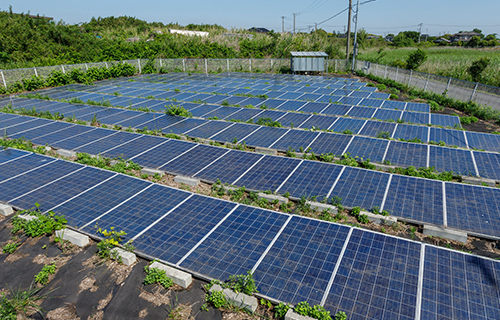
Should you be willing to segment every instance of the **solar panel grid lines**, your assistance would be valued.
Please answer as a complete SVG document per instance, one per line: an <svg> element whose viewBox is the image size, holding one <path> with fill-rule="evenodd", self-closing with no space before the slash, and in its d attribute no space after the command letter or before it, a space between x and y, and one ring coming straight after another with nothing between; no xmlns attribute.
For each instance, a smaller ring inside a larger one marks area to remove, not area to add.
<svg viewBox="0 0 500 320"><path fill-rule="evenodd" d="M21 158L26 157L32 154L31 152L23 151L15 149L7 148L9 149L0 149L0 166L4 164L6 164Z"/></svg>

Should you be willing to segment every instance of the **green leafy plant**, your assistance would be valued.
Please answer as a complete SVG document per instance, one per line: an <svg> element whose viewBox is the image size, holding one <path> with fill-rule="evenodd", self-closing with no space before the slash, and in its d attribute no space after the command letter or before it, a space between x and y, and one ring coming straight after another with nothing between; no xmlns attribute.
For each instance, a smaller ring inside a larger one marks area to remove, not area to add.
<svg viewBox="0 0 500 320"><path fill-rule="evenodd" d="M22 219L16 216L12 221L13 226L12 233L16 233L22 231L28 236L33 238L38 237L45 235L52 235L56 230L60 230L64 228L67 222L67 220L62 216L54 215L56 214L50 210L47 214L43 214L40 209L40 205L37 203L35 203L35 207L28 210L21 211L20 214L33 216L37 219L28 220Z"/></svg>
<svg viewBox="0 0 500 320"><path fill-rule="evenodd" d="M51 263L53 264L45 265L40 272L36 275L35 276L35 282L43 285L47 284L49 276L55 273L57 267L55 263L56 262Z"/></svg>
<svg viewBox="0 0 500 320"><path fill-rule="evenodd" d="M464 117L460 117L460 123L464 125L467 125L473 123L477 123L479 119L473 116L462 116Z"/></svg>
<svg viewBox="0 0 500 320"><path fill-rule="evenodd" d="M169 106L168 106L165 112L167 114L172 116L191 117L192 117L192 113L185 109L184 107L175 105L171 105Z"/></svg>
<svg viewBox="0 0 500 320"><path fill-rule="evenodd" d="M41 288L35 288L33 281L27 291L24 291L20 289L14 290L9 290L12 292L8 295L4 294L5 293L0 294L0 319L5 320L17 320L19 315L21 318L26 319L28 314L35 312L41 315L43 311L40 307L40 301L46 299L53 290L46 294L42 295L37 295Z"/></svg>
<svg viewBox="0 0 500 320"><path fill-rule="evenodd" d="M104 239L100 241L97 245L97 250L98 248L97 254L100 258L107 259L111 259L119 261L121 260L116 251L111 250L115 247L119 246L123 239L123 238L127 233L123 231L118 231L114 230L114 227L111 227L109 231L105 229L98 228L96 232L104 237Z"/></svg>
<svg viewBox="0 0 500 320"><path fill-rule="evenodd" d="M284 319L285 316L288 311L291 307L290 305L280 302L279 304L274 307L275 317L278 319Z"/></svg>
<svg viewBox="0 0 500 320"><path fill-rule="evenodd" d="M295 306L294 311L301 315L307 316L320 320L331 320L331 316L329 311L326 311L323 307L318 305L312 306L310 306L308 302L304 301L300 302Z"/></svg>
<svg viewBox="0 0 500 320"><path fill-rule="evenodd" d="M229 279L228 283L227 283L231 289L232 289L236 292L241 292L250 295L254 293L258 292L257 289L253 275L251 271L247 271L247 275L242 275L230 276Z"/></svg>
<svg viewBox="0 0 500 320"><path fill-rule="evenodd" d="M427 59L427 53L421 49L420 48L410 53L406 61L406 68L411 70L415 70L419 68Z"/></svg>
<svg viewBox="0 0 500 320"><path fill-rule="evenodd" d="M10 254L16 251L18 247L18 244L16 243L11 243L3 246L2 251L4 253Z"/></svg>
<svg viewBox="0 0 500 320"><path fill-rule="evenodd" d="M146 274L146 276L143 282L146 285L154 284L158 284L167 289L174 285L172 279L167 276L165 270L164 270L157 268L152 268L148 265L144 267L144 271Z"/></svg>
<svg viewBox="0 0 500 320"><path fill-rule="evenodd" d="M274 127L282 127L282 125L281 123L277 121L274 121L270 118L266 117L264 118L257 118L259 119L255 122L258 126L259 125Z"/></svg>

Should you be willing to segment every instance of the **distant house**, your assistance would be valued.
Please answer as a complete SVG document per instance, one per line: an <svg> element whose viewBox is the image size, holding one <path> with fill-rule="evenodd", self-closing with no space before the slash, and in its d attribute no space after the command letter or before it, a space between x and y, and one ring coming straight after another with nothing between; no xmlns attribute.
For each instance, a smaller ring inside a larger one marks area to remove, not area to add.
<svg viewBox="0 0 500 320"><path fill-rule="evenodd" d="M248 31L252 32L261 33L266 33L266 34L270 32L271 31L265 28L261 28L253 27L248 30Z"/></svg>
<svg viewBox="0 0 500 320"><path fill-rule="evenodd" d="M393 35L387 35L385 38L386 41L388 42L392 42L395 36Z"/></svg>
<svg viewBox="0 0 500 320"><path fill-rule="evenodd" d="M434 40L434 43L451 43L451 41L445 38L441 37L441 38Z"/></svg>
<svg viewBox="0 0 500 320"><path fill-rule="evenodd" d="M179 34L189 36L195 36L206 37L210 34L208 33L210 32L198 31L182 30L170 29L169 28L169 32L172 34Z"/></svg>
<svg viewBox="0 0 500 320"><path fill-rule="evenodd" d="M479 36L480 38L481 34L480 33L472 32L460 32L462 33L458 33L451 35L451 41L454 42L462 41L463 42L467 42L471 40L473 36Z"/></svg>
<svg viewBox="0 0 500 320"><path fill-rule="evenodd" d="M53 18L52 17L48 17L37 15L33 15L21 13L22 14L14 13L12 14L25 16L27 17L36 19L40 19L53 20Z"/></svg>

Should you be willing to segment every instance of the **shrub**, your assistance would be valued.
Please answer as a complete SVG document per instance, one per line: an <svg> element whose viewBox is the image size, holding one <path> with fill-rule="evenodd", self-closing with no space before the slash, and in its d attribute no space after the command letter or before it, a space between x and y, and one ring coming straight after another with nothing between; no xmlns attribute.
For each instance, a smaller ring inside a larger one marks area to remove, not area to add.
<svg viewBox="0 0 500 320"><path fill-rule="evenodd" d="M471 66L467 69L467 71L471 76L474 82L480 82L482 75L483 71L487 68L491 61L488 57L483 57L473 62Z"/></svg>
<svg viewBox="0 0 500 320"><path fill-rule="evenodd" d="M463 116L465 117L460 117L460 123L466 125L473 123L477 123L479 119L473 116Z"/></svg>
<svg viewBox="0 0 500 320"><path fill-rule="evenodd" d="M417 50L410 53L406 61L406 68L411 70L415 70L417 69L426 61L427 57L427 53L421 49L417 49Z"/></svg>
<svg viewBox="0 0 500 320"><path fill-rule="evenodd" d="M187 110L183 107L181 106L172 105L168 106L166 111L164 112L167 114L172 116L191 117L192 117L192 113Z"/></svg>
<svg viewBox="0 0 500 320"><path fill-rule="evenodd" d="M173 284L173 281L167 276L165 271L158 268L152 268L151 269L149 265L144 267L144 270L146 274L146 276L143 282L146 285L155 284L155 283L159 284L165 288L166 289L170 288Z"/></svg>

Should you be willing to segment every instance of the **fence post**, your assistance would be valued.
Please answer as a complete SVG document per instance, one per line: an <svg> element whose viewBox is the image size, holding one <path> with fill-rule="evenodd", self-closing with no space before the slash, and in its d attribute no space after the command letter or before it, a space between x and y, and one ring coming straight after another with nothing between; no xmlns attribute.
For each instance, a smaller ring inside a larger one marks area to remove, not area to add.
<svg viewBox="0 0 500 320"><path fill-rule="evenodd" d="M474 97L479 83L477 81L475 85L475 86L471 95L469 102L472 102Z"/></svg>
<svg viewBox="0 0 500 320"><path fill-rule="evenodd" d="M161 58L159 60L160 64L160 68L161 70L163 66L162 65L162 59Z"/></svg>
<svg viewBox="0 0 500 320"><path fill-rule="evenodd" d="M229 59L227 59L227 72L230 72L229 61Z"/></svg>
<svg viewBox="0 0 500 320"><path fill-rule="evenodd" d="M3 70L0 70L1 75L2 79L5 89L7 89L7 86L4 75Z"/></svg>
<svg viewBox="0 0 500 320"><path fill-rule="evenodd" d="M396 68L396 73L394 81L397 81L399 67Z"/></svg>
<svg viewBox="0 0 500 320"><path fill-rule="evenodd" d="M387 79L387 75L388 67L386 64L385 69L385 71L384 78Z"/></svg>
<svg viewBox="0 0 500 320"><path fill-rule="evenodd" d="M411 81L413 70L410 70L410 73L408 82L407 86L409 86Z"/></svg>
<svg viewBox="0 0 500 320"><path fill-rule="evenodd" d="M61 65L62 71L64 74L65 72L64 65Z"/></svg>
<svg viewBox="0 0 500 320"><path fill-rule="evenodd" d="M270 61L271 59L271 72L273 68L273 60L271 57Z"/></svg>
<svg viewBox="0 0 500 320"><path fill-rule="evenodd" d="M336 73L338 69L338 61L339 60L335 59L335 66L334 73Z"/></svg>
<svg viewBox="0 0 500 320"><path fill-rule="evenodd" d="M205 59L205 69L207 75L208 73L208 68L207 59Z"/></svg>
<svg viewBox="0 0 500 320"><path fill-rule="evenodd" d="M183 66L183 72L185 73L186 72L185 59L182 60Z"/></svg>
<svg viewBox="0 0 500 320"><path fill-rule="evenodd" d="M447 84L445 91L443 93L445 96L447 93L449 88L452 78L450 77Z"/></svg>
<svg viewBox="0 0 500 320"><path fill-rule="evenodd" d="M36 77L38 77L38 73L37 72L36 67L33 67L35 74Z"/></svg>
<svg viewBox="0 0 500 320"><path fill-rule="evenodd" d="M250 57L249 62L249 70L251 74L252 71L252 61Z"/></svg>
<svg viewBox="0 0 500 320"><path fill-rule="evenodd" d="M428 85L430 74L428 74L427 77L426 82L424 87L424 91L425 93Z"/></svg>
<svg viewBox="0 0 500 320"><path fill-rule="evenodd" d="M139 74L142 74L141 63L139 58L138 60L138 64Z"/></svg>
<svg viewBox="0 0 500 320"><path fill-rule="evenodd" d="M108 70L109 68L107 62L105 62L105 65Z"/></svg>
<svg viewBox="0 0 500 320"><path fill-rule="evenodd" d="M86 62L85 65L86 70L88 70L88 66Z"/></svg>

